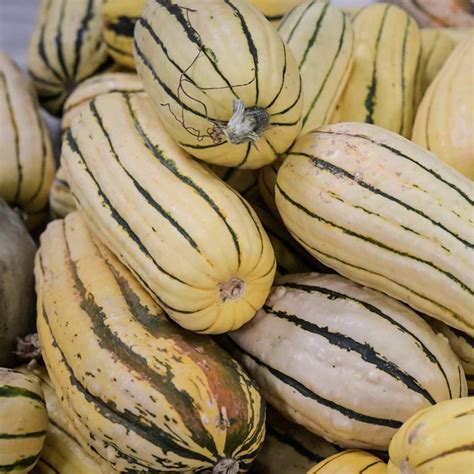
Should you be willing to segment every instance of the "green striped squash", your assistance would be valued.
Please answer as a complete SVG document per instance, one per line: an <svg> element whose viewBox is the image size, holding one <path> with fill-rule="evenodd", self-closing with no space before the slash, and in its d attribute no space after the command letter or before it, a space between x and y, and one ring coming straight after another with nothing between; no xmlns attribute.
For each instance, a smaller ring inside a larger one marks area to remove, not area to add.
<svg viewBox="0 0 474 474"><path fill-rule="evenodd" d="M430 323L434 328L437 331L443 334L448 340L452 349L458 357L464 369L467 381L469 394L470 396L474 396L474 337L468 335L454 328L452 328L438 321L431 320Z"/></svg>
<svg viewBox="0 0 474 474"><path fill-rule="evenodd" d="M62 218L77 208L63 169L60 165L57 171L52 184L49 195L49 202L51 215L53 219Z"/></svg>
<svg viewBox="0 0 474 474"><path fill-rule="evenodd" d="M473 219L474 183L443 163L430 153L404 138L373 125L353 123L343 123L324 127L301 138L294 145L278 173L276 188L276 202L284 222L294 237L319 260L350 279L388 294L424 313L474 336L472 312L474 305L473 279L474 271L474 223Z"/></svg>
<svg viewBox="0 0 474 474"><path fill-rule="evenodd" d="M38 379L33 374L27 375L11 369L0 368L0 472L22 474L30 471L39 459L48 427L48 416L42 390Z"/></svg>
<svg viewBox="0 0 474 474"><path fill-rule="evenodd" d="M341 449L334 445L282 417L277 411L267 405L267 433L260 452L252 466L253 472L257 474L273 474L277 473L294 474L305 474L315 464L338 452Z"/></svg>
<svg viewBox="0 0 474 474"><path fill-rule="evenodd" d="M444 400L466 396L467 386L463 370L445 338L438 337L428 324L407 306L381 293L360 286L340 276L311 273L284 276L277 281L265 305L251 322L230 335L236 351L247 370L258 384L266 401L290 419L316 434L341 446L386 450L390 440L402 423L417 411Z"/></svg>
<svg viewBox="0 0 474 474"><path fill-rule="evenodd" d="M387 470L386 464L378 457L366 451L354 450L347 450L336 454L319 463L311 469L309 470L307 474L334 474L338 473L343 474L386 474Z"/></svg>
<svg viewBox="0 0 474 474"><path fill-rule="evenodd" d="M184 152L165 131L148 97L144 94L113 94L100 95L85 108L67 131L63 143L62 160L72 192L94 231L131 270L171 317L186 329L215 334L235 329L248 321L263 304L271 287L276 265L270 241L250 205L236 192Z"/></svg>
<svg viewBox="0 0 474 474"><path fill-rule="evenodd" d="M263 441L265 430L265 407L256 386L233 359L209 338L183 330L169 320L140 284L104 245L92 239L84 220L78 213L71 213L62 221L53 221L42 235L35 270L38 299L38 330L44 360L54 388L83 448L95 459L100 459L114 472L179 472L212 470L216 473L230 474L247 470Z"/></svg>
<svg viewBox="0 0 474 474"><path fill-rule="evenodd" d="M259 168L273 161L291 145L301 128L302 95L301 80L295 59L274 28L257 9L246 0L209 0L203 3L192 0L147 0L135 29L135 57L137 70L169 134L190 154L209 163L232 167Z"/></svg>
<svg viewBox="0 0 474 474"><path fill-rule="evenodd" d="M337 102L346 84L352 65L353 41L353 32L350 18L337 8L326 2L308 0L292 10L283 20L280 25L278 31L293 53L298 64L303 83L303 124L301 134L329 123Z"/></svg>
<svg viewBox="0 0 474 474"><path fill-rule="evenodd" d="M272 163L262 168L259 173L258 183L259 191L266 205L276 219L281 219L280 215L275 202L275 187L278 171L282 164L285 156L281 156Z"/></svg>
<svg viewBox="0 0 474 474"><path fill-rule="evenodd" d="M421 46L420 33L415 21L406 13L398 7L382 3L374 3L360 10L353 19L354 39L354 64L348 81L331 122L342 122L349 121L375 124L410 138L416 107L416 89L417 67Z"/></svg>
<svg viewBox="0 0 474 474"><path fill-rule="evenodd" d="M48 192L54 176L54 161L49 133L40 113L38 101L30 82L23 74L15 63L4 53L0 51L0 142L2 148L0 162L0 197L13 207L17 207L24 213L27 227L31 229L42 224L47 216Z"/></svg>
<svg viewBox="0 0 474 474"><path fill-rule="evenodd" d="M106 47L101 35L101 16L102 0L40 0L37 20L30 42L28 56L28 68L41 103L51 113L55 115L61 115L62 107L67 97L78 83L113 66L113 61L108 57Z"/></svg>

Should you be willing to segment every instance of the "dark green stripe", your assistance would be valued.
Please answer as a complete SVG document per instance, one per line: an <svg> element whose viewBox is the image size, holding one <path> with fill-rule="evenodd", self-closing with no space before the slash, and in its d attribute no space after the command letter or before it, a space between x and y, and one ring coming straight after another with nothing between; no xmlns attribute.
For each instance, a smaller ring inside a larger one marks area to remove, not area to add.
<svg viewBox="0 0 474 474"><path fill-rule="evenodd" d="M271 126L274 127L291 127L296 125L300 122L301 118L298 118L296 121L292 122L271 122Z"/></svg>
<svg viewBox="0 0 474 474"><path fill-rule="evenodd" d="M414 468L418 468L426 464L439 459L442 458L455 454L468 452L470 451L474 451L474 442L469 444L450 449L442 452L423 461L419 463Z"/></svg>
<svg viewBox="0 0 474 474"><path fill-rule="evenodd" d="M367 342L362 343L344 334L338 332L330 331L328 327L321 327L315 324L283 311L276 310L265 304L263 310L267 313L291 323L307 332L323 337L328 343L348 352L359 354L362 360L374 366L381 371L404 384L410 390L419 394L427 400L433 406L436 402L429 392L419 384L416 379L393 362L386 359L383 355L379 353ZM307 292L312 292L315 288L317 292L320 288L305 285L289 284L284 286L286 287ZM323 288L325 292L331 291Z"/></svg>
<svg viewBox="0 0 474 474"><path fill-rule="evenodd" d="M189 243L192 248L202 255L201 251L195 241L187 231L175 220L171 214L167 211L156 201L153 198L147 190L143 188L140 184L134 177L125 167L122 163L116 151L109 134L104 126L102 118L99 113L96 106L96 99L90 102L89 107L101 130L109 145L112 154L115 160L120 166L133 183L138 192L142 195L150 206L157 211L164 219L168 221L173 228Z"/></svg>
<svg viewBox="0 0 474 474"><path fill-rule="evenodd" d="M63 79L66 80L69 78L69 73L68 73L63 51L62 32L62 28L65 10L66 4L65 0L61 0L61 5L59 14L58 23L56 27L55 42L58 59L61 68L63 73Z"/></svg>
<svg viewBox="0 0 474 474"><path fill-rule="evenodd" d="M129 38L133 38L135 25L139 17L131 16L126 16L122 15L117 17L114 21L107 22L105 28L113 32L119 36L125 36Z"/></svg>
<svg viewBox="0 0 474 474"><path fill-rule="evenodd" d="M13 202L17 204L21 190L22 183L23 179L23 171L21 162L20 158L19 141L19 131L17 122L15 116L15 112L9 91L7 82L6 77L3 71L0 71L0 79L3 84L8 111L14 134L15 152L15 158L18 177L17 182L16 190L13 198Z"/></svg>
<svg viewBox="0 0 474 474"><path fill-rule="evenodd" d="M61 474L60 471L57 470L51 465L43 458L42 458L38 460L37 466L45 465L43 467L44 470L46 466L46 468L54 473Z"/></svg>
<svg viewBox="0 0 474 474"><path fill-rule="evenodd" d="M285 114L294 108L299 102L301 98L302 94L302 79L300 74L299 81L299 88L298 93L294 102L290 104L284 109L278 112L271 113L269 117L272 117Z"/></svg>
<svg viewBox="0 0 474 474"><path fill-rule="evenodd" d="M43 431L32 432L28 433L16 434L0 433L0 440L19 439L35 438L45 436L47 432L47 431L43 430Z"/></svg>
<svg viewBox="0 0 474 474"><path fill-rule="evenodd" d="M86 35L90 28L90 22L95 18L94 11L94 0L88 0L87 3L84 17L82 18L80 26L77 32L76 37L74 48L74 62L72 75L74 78L77 77L80 63L81 61L81 52L82 46L84 39L85 33Z"/></svg>
<svg viewBox="0 0 474 474"><path fill-rule="evenodd" d="M319 169L326 171L340 178L342 176L349 179L359 186L370 191L371 192L395 203L410 211L415 213L427 220L436 227L438 227L469 248L474 248L474 244L469 242L450 230L443 224L433 219L427 215L421 210L417 209L397 198L366 182L352 174L346 170L315 156L301 152L293 152L288 155L300 156L308 158L313 165L314 165ZM463 284L461 285L473 295L473 291ZM454 275L448 274L447 275L455 279Z"/></svg>
<svg viewBox="0 0 474 474"><path fill-rule="evenodd" d="M0 472L9 472L21 470L25 469L30 468L34 465L41 455L41 451L35 455L23 458L13 463L8 465L4 465L0 464Z"/></svg>
<svg viewBox="0 0 474 474"><path fill-rule="evenodd" d="M350 419L360 422L378 426L383 426L397 429L401 427L402 421L374 417L357 412L349 408L343 406L329 399L326 399L312 391L296 380L266 364L255 356L247 352L243 349L234 341L230 339L232 346L237 346L237 350L252 360L258 365L266 369L271 375L279 380L283 383L291 387L304 397L313 400L319 404L336 411Z"/></svg>
<svg viewBox="0 0 474 474"><path fill-rule="evenodd" d="M239 267L241 263L241 252L239 240L237 234L227 221L226 218L214 200L208 195L204 189L199 186L189 177L182 174L177 167L175 162L164 155L158 145L153 144L140 123L134 111L128 95L125 95L126 102L130 113L133 119L136 129L139 133L146 147L150 150L160 163L182 182L193 189L211 208L218 216L222 221L228 230L232 238L237 255L238 261Z"/></svg>
<svg viewBox="0 0 474 474"><path fill-rule="evenodd" d="M306 7L302 12L300 16L294 25L289 35L285 40L287 44L289 44L296 30L310 8L316 4L316 2L312 1L308 3ZM278 29L278 31L280 31L282 24Z"/></svg>
<svg viewBox="0 0 474 474"><path fill-rule="evenodd" d="M359 474L364 474L362 473L366 472L372 467L378 464L386 464L383 461L379 460L376 461L368 465L363 469L359 471Z"/></svg>
<svg viewBox="0 0 474 474"><path fill-rule="evenodd" d="M434 177L441 182L449 187L467 201L470 205L474 205L474 200L469 198L469 196L455 185L445 180L438 172L426 167L411 157L405 154L399 150L385 143L376 141L369 136L358 134L352 134L345 132L335 132L320 130L309 133L313 133L333 135L358 138L368 141L376 145L384 148L390 151L394 154L413 163Z"/></svg>
<svg viewBox="0 0 474 474"><path fill-rule="evenodd" d="M406 23L404 32L402 52L402 56L401 61L402 61L401 68L401 90L402 101L401 114L401 123L399 131L399 134L403 134L405 123L405 116L406 86L405 73L406 59L407 47L408 33L410 25L411 19L410 15L406 15Z"/></svg>
<svg viewBox="0 0 474 474"><path fill-rule="evenodd" d="M382 32L390 5L387 5L385 8L377 35L375 45L374 57L372 75L371 82L368 87L368 92L364 102L364 105L367 111L365 121L367 123L374 124L373 116L376 103L377 87L377 64L378 58L377 58L379 49Z"/></svg>
<svg viewBox="0 0 474 474"><path fill-rule="evenodd" d="M307 44L301 60L299 64L300 71L306 61L308 55L310 51L316 42L320 32L323 21L329 7L329 3L325 3L322 7L320 14L316 22L315 28Z"/></svg>
<svg viewBox="0 0 474 474"><path fill-rule="evenodd" d="M243 166L247 161L251 151L252 147L252 141L249 141L247 144L247 149L243 158L239 164L238 163L237 168L239 168Z"/></svg>
<svg viewBox="0 0 474 474"><path fill-rule="evenodd" d="M474 349L474 337L471 336L463 332L458 329L451 327L449 327L449 330L455 334L458 338L460 338L465 341L465 343L469 345L470 347Z"/></svg>
<svg viewBox="0 0 474 474"><path fill-rule="evenodd" d="M0 398L9 398L22 397L31 399L39 402L45 404L44 400L41 396L34 392L30 390L21 387L13 386L5 384L0 386Z"/></svg>
<svg viewBox="0 0 474 474"><path fill-rule="evenodd" d="M28 71L29 75L33 78L34 81L49 87L61 90L57 94L61 94L64 92L62 88L62 84L60 83L56 83L46 79L42 78L29 69Z"/></svg>
<svg viewBox="0 0 474 474"><path fill-rule="evenodd" d="M266 19L271 22L272 21L276 21L281 20L284 16L285 15L281 14L280 15L266 16Z"/></svg>
<svg viewBox="0 0 474 474"><path fill-rule="evenodd" d="M287 62L287 49L282 39L280 37L280 41L282 48L284 61L283 62L283 67L282 71L280 88L272 100L271 100L269 104L263 108L268 109L274 105L274 104L280 96L284 86L284 84L286 80Z"/></svg>
<svg viewBox="0 0 474 474"><path fill-rule="evenodd" d="M461 366L462 365L458 364L458 371L459 389L459 393L458 397L460 398L462 397L462 393L463 379L465 377L464 372L461 368Z"/></svg>

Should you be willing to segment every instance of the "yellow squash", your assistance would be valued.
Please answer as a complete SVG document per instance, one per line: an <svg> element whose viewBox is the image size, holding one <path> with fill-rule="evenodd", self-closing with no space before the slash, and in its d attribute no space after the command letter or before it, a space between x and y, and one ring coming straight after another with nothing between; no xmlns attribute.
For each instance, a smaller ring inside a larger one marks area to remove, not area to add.
<svg viewBox="0 0 474 474"><path fill-rule="evenodd" d="M53 386L67 417L71 421L83 449L114 472L180 472L213 470L217 473L246 471L257 453L265 434L265 408L257 388L236 362L209 338L183 330L171 321L126 268L99 241L93 240L84 220L78 213L71 213L62 221L51 222L42 236L35 269L37 286L38 330L43 356Z"/></svg>
<svg viewBox="0 0 474 474"><path fill-rule="evenodd" d="M41 225L47 216L48 196L49 188L54 176L54 161L49 133L46 125L41 115L37 98L29 80L22 73L16 64L4 53L0 51L0 142L1 146L0 157L0 195L10 206L19 208L25 215L26 224L30 229Z"/></svg>
<svg viewBox="0 0 474 474"><path fill-rule="evenodd" d="M65 217L68 214L76 209L76 205L64 172L63 168L60 166L57 171L52 184L49 195L49 202L51 215L53 219Z"/></svg>
<svg viewBox="0 0 474 474"><path fill-rule="evenodd" d="M265 16L271 23L277 26L284 16L289 12L300 4L301 4L303 0L250 0Z"/></svg>
<svg viewBox="0 0 474 474"><path fill-rule="evenodd" d="M198 332L220 333L235 329L248 321L263 304L270 290L275 271L275 259L271 244L255 213L247 202L229 186L185 153L166 132L148 97L144 94L113 93L99 96L74 119L63 140L62 161L69 184L80 208L88 218L94 231L125 264L139 277L143 284L170 316L182 326Z"/></svg>
<svg viewBox="0 0 474 474"><path fill-rule="evenodd" d="M232 167L259 168L273 161L291 145L301 128L302 97L300 75L293 55L274 28L257 9L246 0L200 0L162 1L148 0L135 29L135 57L137 70L169 134L190 154L209 163Z"/></svg>
<svg viewBox="0 0 474 474"><path fill-rule="evenodd" d="M139 17L144 4L146 0L105 0L102 12L103 22L103 37L106 44L109 55L119 64L130 69L135 69L135 62L133 56L133 36L135 24Z"/></svg>
<svg viewBox="0 0 474 474"><path fill-rule="evenodd" d="M322 461L309 470L307 474L386 474L386 464L379 458L365 451L355 450L347 450L336 454Z"/></svg>
<svg viewBox="0 0 474 474"><path fill-rule="evenodd" d="M372 123L407 137L411 136L412 127L415 111L415 100L416 72L420 48L420 37L419 30L414 20L400 8L382 3L377 3L368 6L358 12L353 20L354 36L354 62L348 83L340 99L332 122L343 122L348 121Z"/></svg>
<svg viewBox="0 0 474 474"><path fill-rule="evenodd" d="M352 65L353 41L353 33L350 18L337 8L328 3L312 0L308 0L297 7L287 14L280 25L278 31L293 53L298 64L303 83L303 125L301 133L305 133L329 122L337 102L346 84Z"/></svg>
<svg viewBox="0 0 474 474"><path fill-rule="evenodd" d="M392 440L389 447L390 461L387 473L392 474L414 473L419 474L471 474L474 463L474 397L467 397L458 399L445 401L416 413L404 423Z"/></svg>
<svg viewBox="0 0 474 474"><path fill-rule="evenodd" d="M413 141L433 153L439 158L469 178L474 180L474 93L473 82L474 60L474 35L471 35L457 45L426 92L418 109L413 130Z"/></svg>

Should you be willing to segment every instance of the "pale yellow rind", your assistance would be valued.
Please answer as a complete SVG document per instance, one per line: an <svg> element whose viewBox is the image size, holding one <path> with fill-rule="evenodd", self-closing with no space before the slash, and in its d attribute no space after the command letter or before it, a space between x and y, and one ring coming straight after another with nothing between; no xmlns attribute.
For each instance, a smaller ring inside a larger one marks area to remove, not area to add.
<svg viewBox="0 0 474 474"><path fill-rule="evenodd" d="M474 35L471 35L458 44L446 61L427 91L418 109L413 130L413 141L432 152L442 160L472 180L474 176L474 95L473 81L474 63Z"/></svg>
<svg viewBox="0 0 474 474"><path fill-rule="evenodd" d="M311 469L307 471L307 474L358 474L362 473L371 474L386 474L386 464L379 458L368 452L356 450L349 450L335 454L319 463Z"/></svg>
<svg viewBox="0 0 474 474"><path fill-rule="evenodd" d="M68 214L76 210L77 208L75 201L68 184L66 178L63 168L60 166L57 171L50 189L49 196L49 202L51 215L53 219L65 217Z"/></svg>

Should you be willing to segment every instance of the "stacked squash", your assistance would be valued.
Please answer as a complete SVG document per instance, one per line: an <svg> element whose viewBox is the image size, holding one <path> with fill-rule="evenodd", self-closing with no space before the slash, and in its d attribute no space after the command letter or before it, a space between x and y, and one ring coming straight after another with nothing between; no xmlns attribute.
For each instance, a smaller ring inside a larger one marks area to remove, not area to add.
<svg viewBox="0 0 474 474"><path fill-rule="evenodd" d="M470 145L474 105L469 73L474 46L472 33L421 27L409 11L424 2L400 2L405 8L379 2L350 15L325 1L180 0L92 0L85 2L43 0L29 50L29 70L42 106L62 118L61 157L55 179L51 146L34 91L8 57L0 56L5 152L0 158L0 194L33 229L46 223L48 200L53 220L41 234L35 260L37 330L43 361L0 373L0 472L112 473L116 472L305 473L465 472L474 462L473 412L474 338L474 239L474 156ZM2 364L17 367L20 359L11 357L15 338L27 332L34 248L14 211L2 204L6 232L0 234L26 261L0 254L25 296L0 293L0 308L6 307L7 348ZM38 345L33 335L21 341L14 357L38 357Z"/></svg>

